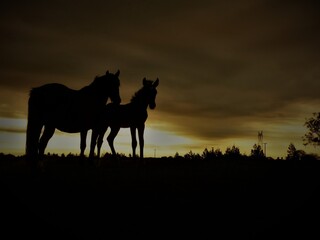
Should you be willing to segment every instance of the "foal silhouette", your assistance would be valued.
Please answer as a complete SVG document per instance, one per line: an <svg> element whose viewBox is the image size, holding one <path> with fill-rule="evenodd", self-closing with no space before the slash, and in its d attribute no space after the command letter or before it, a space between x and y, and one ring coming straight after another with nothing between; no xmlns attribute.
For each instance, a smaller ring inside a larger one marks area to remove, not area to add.
<svg viewBox="0 0 320 240"><path fill-rule="evenodd" d="M121 100L119 93L120 82L119 77L120 72L119 70L114 74L107 71L105 75L100 77L96 77L90 85L86 86L79 90L73 90L61 84L55 83L48 84L35 88L30 91L30 95L28 103L28 120L26 138L26 153L27 159L36 163L43 155L48 142L53 135L56 128L64 132L73 133L87 131L92 128L96 122L109 97L115 104L120 104ZM39 138L44 125L44 131L39 141ZM84 144L82 141L81 148L85 148Z"/></svg>
<svg viewBox="0 0 320 240"><path fill-rule="evenodd" d="M116 153L113 143L116 136L121 128L130 128L132 141L132 147L133 157L136 158L136 149L137 145L136 132L136 128L138 132L140 151L140 158L143 158L144 140L144 135L145 123L148 117L147 110L148 106L153 110L156 106L155 100L157 93L157 87L159 84L159 78L155 81L143 79L143 87L134 94L130 103L123 105L108 104L103 111L98 125L93 128L90 149L90 157L93 157L96 144L97 144L98 151L97 155L99 159L104 135L110 125L111 131L107 138L108 143L114 156Z"/></svg>

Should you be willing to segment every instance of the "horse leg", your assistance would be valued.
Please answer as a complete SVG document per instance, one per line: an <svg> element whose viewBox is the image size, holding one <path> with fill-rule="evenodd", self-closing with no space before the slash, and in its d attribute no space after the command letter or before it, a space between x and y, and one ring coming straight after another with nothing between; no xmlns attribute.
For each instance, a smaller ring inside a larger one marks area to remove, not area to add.
<svg viewBox="0 0 320 240"><path fill-rule="evenodd" d="M101 148L103 142L103 138L107 129L108 128L106 128L102 130L99 134L97 142L97 147L98 149L97 154L98 158L100 158Z"/></svg>
<svg viewBox="0 0 320 240"><path fill-rule="evenodd" d="M131 143L132 147L132 153L133 153L132 157L135 158L136 156L137 138L136 140L136 128L134 127L130 127L131 136L132 140L132 145Z"/></svg>
<svg viewBox="0 0 320 240"><path fill-rule="evenodd" d="M27 128L26 147L26 158L28 162L32 168L36 168L39 158L39 139L41 134L41 130L43 126L43 125L39 123L39 124L30 123L30 121L29 120Z"/></svg>
<svg viewBox="0 0 320 240"><path fill-rule="evenodd" d="M116 154L116 151L115 151L113 143L115 138L117 135L120 129L120 127L111 127L111 131L108 137L107 138L108 143L111 149L112 153L115 157Z"/></svg>
<svg viewBox="0 0 320 240"><path fill-rule="evenodd" d="M39 140L43 126L44 125L42 119L41 107L39 106L38 105L38 101L35 97L34 94L30 94L30 97L28 103L28 119L26 135L26 158L29 165L34 169L36 168L38 163L39 157Z"/></svg>
<svg viewBox="0 0 320 240"><path fill-rule="evenodd" d="M139 125L138 130L139 143L140 149L140 158L143 159L144 155L144 132L145 126L144 124L140 126Z"/></svg>
<svg viewBox="0 0 320 240"><path fill-rule="evenodd" d="M48 143L48 142L53 135L55 131L55 127L45 126L44 131L39 141L39 154L40 160L43 155L44 155L45 149Z"/></svg>
<svg viewBox="0 0 320 240"><path fill-rule="evenodd" d="M84 153L86 148L86 141L87 135L87 131L81 131L80 134L80 151L81 149L80 157L84 158L82 157L84 157Z"/></svg>
<svg viewBox="0 0 320 240"><path fill-rule="evenodd" d="M95 148L98 135L98 131L94 129L93 128L91 138L90 151L89 158L93 158L94 156L94 152Z"/></svg>

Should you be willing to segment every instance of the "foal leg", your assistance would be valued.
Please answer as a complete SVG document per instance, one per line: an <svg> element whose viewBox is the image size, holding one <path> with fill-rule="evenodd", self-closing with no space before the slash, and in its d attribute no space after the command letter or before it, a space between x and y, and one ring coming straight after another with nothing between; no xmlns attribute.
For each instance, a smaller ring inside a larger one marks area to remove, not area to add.
<svg viewBox="0 0 320 240"><path fill-rule="evenodd" d="M132 155L133 153L132 157L135 158L136 156L137 138L136 140L136 127L130 127L131 136L132 140Z"/></svg>
<svg viewBox="0 0 320 240"><path fill-rule="evenodd" d="M81 149L80 157L84 157L84 152L86 148L86 141L87 135L87 131L81 131L80 134L80 151Z"/></svg>
<svg viewBox="0 0 320 240"><path fill-rule="evenodd" d="M55 127L45 126L44 131L39 141L39 154L40 160L44 154L46 146L47 146L48 142L53 135L55 131Z"/></svg>
<svg viewBox="0 0 320 240"><path fill-rule="evenodd" d="M108 137L107 136L107 140L111 149L112 153L115 156L116 155L116 151L115 151L113 143L115 138L117 135L120 129L120 127L111 127L111 131Z"/></svg>
<svg viewBox="0 0 320 240"><path fill-rule="evenodd" d="M140 158L143 159L144 155L144 134L145 126L144 124L140 126L139 125L138 130L139 143L140 149Z"/></svg>

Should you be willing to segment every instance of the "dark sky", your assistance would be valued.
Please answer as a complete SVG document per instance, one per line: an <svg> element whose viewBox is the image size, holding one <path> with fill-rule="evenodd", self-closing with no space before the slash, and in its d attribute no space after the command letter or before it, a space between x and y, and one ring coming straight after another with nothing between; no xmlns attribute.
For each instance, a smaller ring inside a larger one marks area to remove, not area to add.
<svg viewBox="0 0 320 240"><path fill-rule="evenodd" d="M235 139L256 139L257 131L264 130L272 142L283 142L287 146L292 140L301 145L304 120L313 112L320 111L320 46L320 5L318 1L159 1L69 1L1 1L0 6L1 53L0 64L0 117L26 117L28 92L30 88L51 82L60 82L72 88L78 89L90 83L96 75L103 75L106 70L115 71L120 69L121 91L124 103L129 101L130 97L141 85L142 78L160 79L157 102L157 108L150 118L151 123L178 134L213 142L228 141L232 144Z"/></svg>

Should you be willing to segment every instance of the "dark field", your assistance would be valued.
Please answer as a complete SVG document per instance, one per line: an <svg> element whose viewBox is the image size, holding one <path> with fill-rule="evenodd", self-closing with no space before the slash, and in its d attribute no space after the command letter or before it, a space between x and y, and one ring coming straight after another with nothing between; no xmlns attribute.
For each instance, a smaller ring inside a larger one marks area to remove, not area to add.
<svg viewBox="0 0 320 240"><path fill-rule="evenodd" d="M133 159L123 158L116 163L103 158L100 167L89 164L87 158L85 162L76 157L49 157L44 160L44 170L33 177L23 157L12 157L2 155L0 161L1 197L1 218L0 229L1 239L20 237L36 239L57 239L63 237L69 237L73 239L109 239L135 237L152 239L156 238L227 239L307 239L320 239L320 206L319 188L320 180L320 161L283 161L236 159L191 160L170 158L160 159L146 159L145 165L137 164Z"/></svg>

